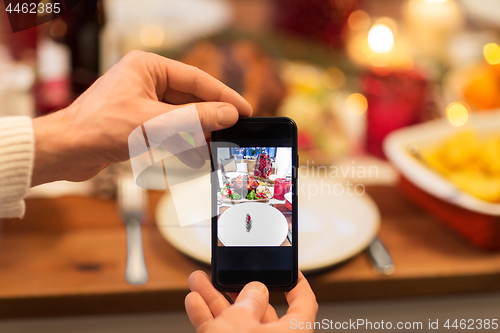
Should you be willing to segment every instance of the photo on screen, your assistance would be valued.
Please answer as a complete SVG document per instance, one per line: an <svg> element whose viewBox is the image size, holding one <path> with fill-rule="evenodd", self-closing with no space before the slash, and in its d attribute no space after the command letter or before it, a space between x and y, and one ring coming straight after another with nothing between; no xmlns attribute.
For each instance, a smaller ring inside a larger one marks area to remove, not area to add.
<svg viewBox="0 0 500 333"><path fill-rule="evenodd" d="M292 240L292 183L291 179L292 167L292 149L288 147L217 147L217 170L218 186L217 201L218 247L270 247L291 246Z"/></svg>

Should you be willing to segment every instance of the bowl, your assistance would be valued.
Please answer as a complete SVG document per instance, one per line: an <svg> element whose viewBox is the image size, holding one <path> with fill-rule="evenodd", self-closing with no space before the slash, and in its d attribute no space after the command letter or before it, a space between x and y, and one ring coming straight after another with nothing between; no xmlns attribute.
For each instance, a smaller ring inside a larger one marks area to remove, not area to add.
<svg viewBox="0 0 500 333"><path fill-rule="evenodd" d="M471 243L486 249L496 250L500 248L500 203L489 202L475 197L459 189L443 175L427 165L410 153L408 148L412 145L419 147L429 146L441 142L453 135L465 130L473 130L485 135L492 133L498 134L500 130L500 109L486 113L470 113L467 123L460 127L455 127L446 119L439 119L397 130L387 136L383 145L384 152L388 159L401 173L400 189L415 202L431 213Z"/></svg>

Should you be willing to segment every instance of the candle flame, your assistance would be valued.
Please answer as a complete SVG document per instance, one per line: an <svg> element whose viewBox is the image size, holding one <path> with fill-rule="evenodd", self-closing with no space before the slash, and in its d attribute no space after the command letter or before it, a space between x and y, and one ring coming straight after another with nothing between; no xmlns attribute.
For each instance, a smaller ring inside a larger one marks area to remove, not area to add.
<svg viewBox="0 0 500 333"><path fill-rule="evenodd" d="M372 26L368 34L368 44L371 50L376 53L386 53L390 52L394 45L394 36L392 30L385 24L378 23Z"/></svg>

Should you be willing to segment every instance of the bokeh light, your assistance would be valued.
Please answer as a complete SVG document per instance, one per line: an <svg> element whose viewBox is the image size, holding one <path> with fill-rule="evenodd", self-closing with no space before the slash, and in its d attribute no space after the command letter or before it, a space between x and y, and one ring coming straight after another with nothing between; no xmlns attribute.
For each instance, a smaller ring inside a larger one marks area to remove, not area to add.
<svg viewBox="0 0 500 333"><path fill-rule="evenodd" d="M461 126L465 124L467 122L468 118L468 113L467 109L463 104L456 102L454 103L449 104L446 111L447 117L451 124L455 126Z"/></svg>
<svg viewBox="0 0 500 333"><path fill-rule="evenodd" d="M500 46L495 43L487 43L483 48L483 54L487 62L492 65L496 65L500 64Z"/></svg>
<svg viewBox="0 0 500 333"><path fill-rule="evenodd" d="M380 53L386 53L390 52L394 44L394 36L392 30L385 24L378 23L372 26L368 34L368 44L370 48L373 52Z"/></svg>
<svg viewBox="0 0 500 333"><path fill-rule="evenodd" d="M368 30L370 26L371 22L371 20L369 16L365 11L361 10L357 10L353 12L349 15L348 22L348 26L351 30L356 31Z"/></svg>
<svg viewBox="0 0 500 333"><path fill-rule="evenodd" d="M323 85L330 89L337 89L344 85L346 79L344 74L339 68L335 67L331 67L325 71L322 76L322 81Z"/></svg>
<svg viewBox="0 0 500 333"><path fill-rule="evenodd" d="M67 23L60 19L55 19L57 20L52 21L49 31L50 36L54 38L61 38L66 34L67 30Z"/></svg>
<svg viewBox="0 0 500 333"><path fill-rule="evenodd" d="M163 44L165 40L165 36L164 31L160 26L156 25L148 25L143 27L140 33L140 40L143 45L147 48L158 48Z"/></svg>
<svg viewBox="0 0 500 333"><path fill-rule="evenodd" d="M363 95L359 93L352 93L346 100L346 108L348 112L359 115L365 113L368 107L368 103L366 97Z"/></svg>

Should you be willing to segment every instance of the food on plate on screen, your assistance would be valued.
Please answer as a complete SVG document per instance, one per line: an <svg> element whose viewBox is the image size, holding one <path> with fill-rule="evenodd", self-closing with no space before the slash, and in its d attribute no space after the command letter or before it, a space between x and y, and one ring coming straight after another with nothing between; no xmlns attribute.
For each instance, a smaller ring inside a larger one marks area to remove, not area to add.
<svg viewBox="0 0 500 333"><path fill-rule="evenodd" d="M227 183L222 187L221 191L221 195L223 199L230 200L239 200L244 199L251 200L268 199L272 198L272 194L268 186L265 182L261 182L257 181L254 177L247 175L242 176L237 176L234 180Z"/></svg>
<svg viewBox="0 0 500 333"><path fill-rule="evenodd" d="M240 176L236 177L232 185L237 192L244 192L244 190L246 190L250 191L254 190L258 187L259 183L256 181L254 177L247 175L243 175L245 176Z"/></svg>

